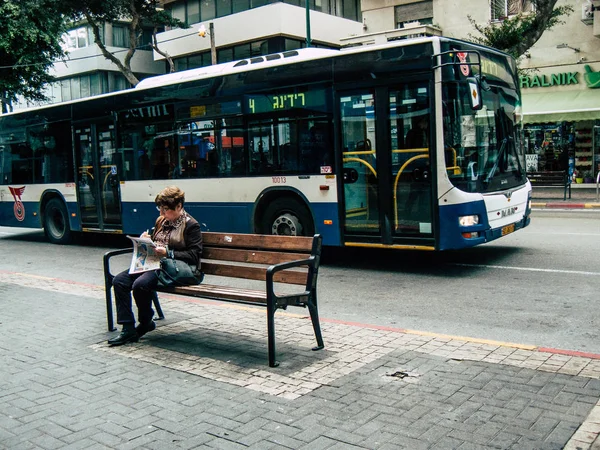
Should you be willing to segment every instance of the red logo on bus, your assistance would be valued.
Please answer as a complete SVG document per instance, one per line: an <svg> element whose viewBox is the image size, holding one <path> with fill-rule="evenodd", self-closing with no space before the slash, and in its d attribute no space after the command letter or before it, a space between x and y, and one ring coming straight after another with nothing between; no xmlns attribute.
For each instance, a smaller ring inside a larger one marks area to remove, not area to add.
<svg viewBox="0 0 600 450"><path fill-rule="evenodd" d="M15 217L19 221L23 221L25 217L25 209L23 204L21 200L21 197L25 189L25 186L17 188L14 188L9 186L9 190L11 193L15 201L14 207L13 208Z"/></svg>
<svg viewBox="0 0 600 450"><path fill-rule="evenodd" d="M465 63L467 63L468 53L464 52L457 52L457 56L459 60L459 62L463 63L460 65L460 69L463 75L468 77L470 73L470 69L468 64L464 64Z"/></svg>

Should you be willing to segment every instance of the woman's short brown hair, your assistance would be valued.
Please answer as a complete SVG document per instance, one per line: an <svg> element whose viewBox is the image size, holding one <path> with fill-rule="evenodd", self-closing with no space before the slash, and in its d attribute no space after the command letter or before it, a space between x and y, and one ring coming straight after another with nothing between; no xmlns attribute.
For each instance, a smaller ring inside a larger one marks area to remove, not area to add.
<svg viewBox="0 0 600 450"><path fill-rule="evenodd" d="M155 199L155 204L158 206L165 206L171 209L175 209L178 204L184 205L185 199L185 193L181 189L176 186L168 186L158 193Z"/></svg>

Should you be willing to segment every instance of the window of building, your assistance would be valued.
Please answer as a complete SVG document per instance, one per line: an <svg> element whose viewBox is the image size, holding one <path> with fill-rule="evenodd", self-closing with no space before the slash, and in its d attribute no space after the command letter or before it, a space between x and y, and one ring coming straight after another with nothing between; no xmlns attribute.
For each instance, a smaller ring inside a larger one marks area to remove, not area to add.
<svg viewBox="0 0 600 450"><path fill-rule="evenodd" d="M331 3L327 0L314 0L314 7L312 6L313 2L312 0L311 3L311 8L317 11L329 14L331 13L330 4Z"/></svg>
<svg viewBox="0 0 600 450"><path fill-rule="evenodd" d="M86 47L94 44L94 38L93 33L90 27L85 26L69 31L63 35L62 40L61 46L64 51L70 51Z"/></svg>
<svg viewBox="0 0 600 450"><path fill-rule="evenodd" d="M221 17L225 16L233 14L232 13L232 0L216 0L216 13L217 17Z"/></svg>
<svg viewBox="0 0 600 450"><path fill-rule="evenodd" d="M180 20L188 25L207 21L218 17L222 17L266 5L276 1L280 1L305 8L305 0L186 0L178 0L165 5L165 9L170 12L172 17ZM360 5L359 0L308 0L310 9L346 18L352 20L360 20ZM337 9L334 3L337 1Z"/></svg>
<svg viewBox="0 0 600 450"><path fill-rule="evenodd" d="M129 26L125 24L118 24L114 23L112 27L112 46L116 47L127 48L129 47ZM152 43L152 30L148 29L143 29L141 36L138 37L137 48L141 49L150 47Z"/></svg>
<svg viewBox="0 0 600 450"><path fill-rule="evenodd" d="M220 63L230 62L234 60L233 53L235 48L231 47L230 48L226 48L218 50L217 53L217 62Z"/></svg>
<svg viewBox="0 0 600 450"><path fill-rule="evenodd" d="M186 2L176 2L169 5L169 10L172 18L180 20L182 22L187 23L186 10Z"/></svg>
<svg viewBox="0 0 600 450"><path fill-rule="evenodd" d="M112 39L113 41L112 46L117 47L125 48L129 47L129 28L125 25L113 24L112 29Z"/></svg>
<svg viewBox="0 0 600 450"><path fill-rule="evenodd" d="M216 7L215 0L200 0L200 11L201 9L200 20L203 21L214 19L216 16Z"/></svg>
<svg viewBox="0 0 600 450"><path fill-rule="evenodd" d="M107 73L105 72L85 75L64 79L52 84L49 89L48 93L51 103L55 103L65 101L97 95L109 92L108 88Z"/></svg>
<svg viewBox="0 0 600 450"><path fill-rule="evenodd" d="M188 24L193 24L201 22L200 15L200 6L199 1L195 0L187 2L187 16L185 22Z"/></svg>
<svg viewBox="0 0 600 450"><path fill-rule="evenodd" d="M250 9L250 4L249 0L232 0L232 11L234 14L240 12Z"/></svg>
<svg viewBox="0 0 600 450"><path fill-rule="evenodd" d="M346 0L342 2L342 16L343 18L355 21L360 21L360 10L361 12L359 0Z"/></svg>
<svg viewBox="0 0 600 450"><path fill-rule="evenodd" d="M255 8L260 7L266 5L270 3L270 0L251 0L251 4L250 6L251 8Z"/></svg>
<svg viewBox="0 0 600 450"><path fill-rule="evenodd" d="M305 41L291 39L287 38L276 37L230 47L217 48L217 63L221 63L240 60L258 56L263 56L268 54L298 49L306 46ZM178 58L174 58L175 70L180 71L212 65L210 51L198 54ZM331 48L316 44L310 44L316 48Z"/></svg>
<svg viewBox="0 0 600 450"><path fill-rule="evenodd" d="M521 13L533 11L533 5L531 0L491 0L491 19L494 21L499 21L504 19Z"/></svg>
<svg viewBox="0 0 600 450"><path fill-rule="evenodd" d="M395 16L396 28L403 28L408 24L418 22L421 24L433 24L433 0L427 0L425 1L420 1L398 6L395 7Z"/></svg>

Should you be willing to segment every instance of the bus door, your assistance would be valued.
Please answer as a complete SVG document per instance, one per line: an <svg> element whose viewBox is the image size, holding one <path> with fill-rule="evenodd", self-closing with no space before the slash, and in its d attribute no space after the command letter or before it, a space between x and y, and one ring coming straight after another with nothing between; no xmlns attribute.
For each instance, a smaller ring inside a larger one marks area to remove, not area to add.
<svg viewBox="0 0 600 450"><path fill-rule="evenodd" d="M343 168L344 232L346 245L374 243L388 245L417 244L432 245L432 179L429 147L430 137L429 126L430 112L428 80L396 86L365 90L361 92L340 93L339 98Z"/></svg>
<svg viewBox="0 0 600 450"><path fill-rule="evenodd" d="M74 125L74 139L77 162L77 190L81 221L84 229L95 229L103 231L121 229L121 206L119 174L123 164L119 160L121 155L116 151L115 128L112 120L107 120L94 123L79 123Z"/></svg>

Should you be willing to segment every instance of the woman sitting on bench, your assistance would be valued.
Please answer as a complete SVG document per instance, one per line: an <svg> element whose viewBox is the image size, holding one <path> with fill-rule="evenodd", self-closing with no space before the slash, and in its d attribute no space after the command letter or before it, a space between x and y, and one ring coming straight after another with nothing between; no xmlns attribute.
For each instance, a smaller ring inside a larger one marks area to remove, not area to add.
<svg viewBox="0 0 600 450"><path fill-rule="evenodd" d="M160 213L156 221L154 229L151 235L145 232L141 237L149 237L158 244L155 252L162 257L167 257L167 246L175 259L181 260L199 268L202 251L202 235L199 223L185 211L184 206L185 196L183 191L175 186L169 186L161 191L156 197L155 202ZM130 274L128 269L115 276L113 283L117 313L117 323L122 325L122 331L118 336L108 341L111 346L122 345L129 342L135 342L146 333L155 329L153 318L152 299L159 280L157 270L134 274ZM139 325L135 327L135 318L132 308L132 291L138 310L138 319Z"/></svg>

